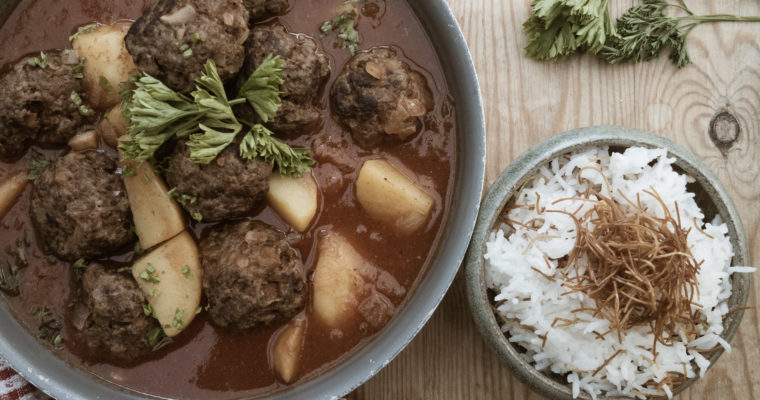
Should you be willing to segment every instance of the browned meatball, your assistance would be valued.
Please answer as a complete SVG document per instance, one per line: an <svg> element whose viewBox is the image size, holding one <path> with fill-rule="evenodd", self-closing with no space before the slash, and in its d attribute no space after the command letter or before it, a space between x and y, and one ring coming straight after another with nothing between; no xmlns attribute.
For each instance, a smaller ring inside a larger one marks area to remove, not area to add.
<svg viewBox="0 0 760 400"><path fill-rule="evenodd" d="M251 21L258 21L272 16L281 15L285 13L288 7L288 0L244 0L246 7L249 10Z"/></svg>
<svg viewBox="0 0 760 400"><path fill-rule="evenodd" d="M269 187L269 179L273 170L273 165L258 159L247 161L239 156L239 148L237 144L230 145L208 164L197 164L190 159L190 148L183 142L178 142L172 154L171 167L166 177L170 187L175 187L177 193L194 197L193 201L184 201L184 206L191 214L199 212L204 222L216 221L247 216L257 208L266 195Z"/></svg>
<svg viewBox="0 0 760 400"><path fill-rule="evenodd" d="M286 240L284 234L261 222L246 220L233 223L220 224L210 229L200 243L203 271L203 287L210 306L209 313L214 322L220 326L244 329L278 320L292 317L303 309L306 297L305 274L299 252L291 247Z"/></svg>
<svg viewBox="0 0 760 400"><path fill-rule="evenodd" d="M159 0L144 13L131 27L125 38L126 47L140 71L147 73L160 80L172 89L183 92L189 92L195 89L195 79L200 76L208 59L212 59L216 64L221 79L225 80L234 76L240 69L243 63L244 52L243 45L249 34L248 23L249 14L242 0Z"/></svg>
<svg viewBox="0 0 760 400"><path fill-rule="evenodd" d="M421 126L420 118L433 108L433 100L425 79L420 73L413 71L406 62L399 60L394 50L387 48L374 48L369 51L359 53L350 60L332 87L331 96L338 118L351 132L356 143L366 148L387 144L397 143L418 132Z"/></svg>
<svg viewBox="0 0 760 400"><path fill-rule="evenodd" d="M265 59L270 54L279 56L284 60L283 83L280 88L282 104L274 120L267 123L268 127L279 134L294 135L310 132L321 124L320 114L319 95L330 73L329 59L318 47L317 43L310 37L300 34L291 34L278 21L265 25L258 25L252 28L250 37L246 44L246 59L238 81L238 87L242 86L245 81ZM250 106L245 105L238 107L245 119L259 121Z"/></svg>
<svg viewBox="0 0 760 400"><path fill-rule="evenodd" d="M83 124L88 123L88 117L82 115L72 99L73 91L84 97L81 80L74 77L73 67L78 63L78 57L70 50L68 54L74 57L66 57L67 64L63 62L60 52L52 51L46 53L47 67L29 65L29 57L20 61L0 77L0 158L7 159L21 156L29 145L35 141L44 144L64 144L79 131Z"/></svg>
<svg viewBox="0 0 760 400"><path fill-rule="evenodd" d="M159 325L154 318L145 315L143 306L148 304L147 299L134 280L129 274L119 273L112 269L108 269L99 264L91 264L83 274L80 287L72 293L71 303L76 305L72 314L72 323L76 337L93 351L104 352L98 355L103 358L113 358L126 361L138 358L150 352L148 337L152 330Z"/></svg>
<svg viewBox="0 0 760 400"><path fill-rule="evenodd" d="M135 236L131 229L131 214L128 200L121 176L116 173L117 161L101 151L71 152L55 161L40 177L35 183L32 193L30 208L31 220L40 237L43 249L65 260L72 261L80 258L93 259L110 255L134 241Z"/></svg>

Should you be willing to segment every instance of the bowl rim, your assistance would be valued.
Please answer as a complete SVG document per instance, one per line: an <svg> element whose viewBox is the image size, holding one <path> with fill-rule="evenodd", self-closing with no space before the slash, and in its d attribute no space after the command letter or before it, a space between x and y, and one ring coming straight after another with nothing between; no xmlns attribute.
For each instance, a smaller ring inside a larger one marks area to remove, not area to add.
<svg viewBox="0 0 760 400"><path fill-rule="evenodd" d="M407 1L436 48L450 91L456 102L457 136L457 169L452 200L452 207L445 224L445 231L434 257L412 295L388 325L371 341L323 374L286 390L263 396L293 399L337 399L355 389L368 380L397 356L412 340L430 318L448 290L464 259L475 224L479 209L485 174L486 129L480 89L473 61L462 32L452 12L444 0L432 0L423 2ZM105 383L87 372L70 366L41 344L12 317L4 300L0 302L0 355L22 376L49 396L59 399L107 399L112 400L150 398L162 398L121 389L114 385Z"/></svg>
<svg viewBox="0 0 760 400"><path fill-rule="evenodd" d="M537 393L548 398L573 399L570 384L562 384L538 371L529 363L523 359L502 331L491 308L486 289L483 254L488 237L495 227L497 217L531 172L546 162L576 149L597 145L658 147L668 150L668 156L677 158L675 164L704 187L729 230L729 235L734 250L733 265L749 265L749 251L745 232L739 214L728 193L714 173L691 151L664 137L643 130L627 127L609 125L588 127L570 130L556 135L532 147L517 158L501 173L484 198L466 260L466 277L467 295L474 321L484 340L496 355L502 365L506 367L519 379ZM746 306L750 286L751 274L733 273L731 280L739 296L729 298L731 305L742 307ZM737 330L744 310L733 313L724 323L723 338L730 342ZM713 352L709 358L711 367L723 352L723 348ZM696 381L697 377L689 380L672 393L677 394ZM591 399L585 392L581 392L580 399Z"/></svg>

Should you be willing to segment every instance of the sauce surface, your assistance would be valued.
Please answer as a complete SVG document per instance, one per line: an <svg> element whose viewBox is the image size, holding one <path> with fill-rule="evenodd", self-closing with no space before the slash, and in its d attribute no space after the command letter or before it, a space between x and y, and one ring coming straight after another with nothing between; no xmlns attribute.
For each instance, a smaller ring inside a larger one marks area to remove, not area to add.
<svg viewBox="0 0 760 400"><path fill-rule="evenodd" d="M319 28L323 22L334 17L339 0L296 0L287 14L279 18L293 33L304 33L317 39L331 60L331 76L325 87L322 100L323 126L313 134L283 140L292 145L312 148L312 157L318 162L312 170L320 191L319 210L309 229L301 234L294 231L267 206L252 218L265 222L288 234L288 242L302 254L310 296L319 236L330 230L348 238L365 259L393 276L407 290L404 298L392 299L397 311L414 291L436 249L449 210L456 161L454 108L440 63L429 39L405 0L381 0L365 3L358 27L362 39L360 49L390 45L416 70L424 75L435 100L435 109L425 116L423 130L404 144L367 151L355 146L350 135L330 114L329 88L350 56L348 51L339 47L333 34L320 37ZM236 396L253 396L280 390L288 386L278 380L268 360L274 340L288 321L277 321L269 326L237 332L216 327L202 311L189 327L169 345L133 365L119 365L101 361L75 340L68 322L63 331L63 344L56 352L61 358L110 382L147 394L188 399L225 398L224 392ZM98 0L59 1L23 0L0 29L0 66L15 62L23 56L45 50L70 47L68 37L79 26L95 22L107 24L116 20L135 20L151 2L140 0L112 1ZM14 257L18 240L25 240L29 266L23 270L19 296L5 298L15 316L34 334L40 321L30 310L47 307L52 314L69 317L68 301L71 284L70 264L43 253L37 243L28 213L31 184L0 224L0 256ZM401 237L366 215L355 200L354 183L364 160L384 158L404 167L406 173L435 198L435 207L427 226L409 237ZM351 329L333 330L320 324L314 316L310 298L304 312L308 321L304 346L295 383L315 377L358 349L379 332L359 318ZM14 164L0 164L0 178L27 166L28 154ZM209 224L195 224L188 220L198 240ZM134 257L131 252L113 258L128 265ZM64 155L67 149L43 150L49 157Z"/></svg>

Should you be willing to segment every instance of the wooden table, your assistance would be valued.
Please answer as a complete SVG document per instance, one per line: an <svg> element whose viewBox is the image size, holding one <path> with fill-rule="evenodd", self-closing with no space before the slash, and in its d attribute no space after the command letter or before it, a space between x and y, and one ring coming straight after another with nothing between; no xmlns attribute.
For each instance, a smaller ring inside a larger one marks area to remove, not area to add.
<svg viewBox="0 0 760 400"><path fill-rule="evenodd" d="M542 63L526 58L522 50L527 43L520 26L529 14L529 0L448 0L467 38L481 83L487 126L487 156L486 189L515 157L537 143L557 133L573 128L603 124L625 125L645 129L668 137L699 155L719 177L737 205L750 241L751 255L756 265L760 260L760 24L724 23L698 26L688 40L692 64L679 71L664 56L657 60L636 65L607 65L591 56L576 57L557 63ZM350 395L349 399L479 399L536 399L540 398L502 367L481 338L470 316L465 291L464 273L460 273L434 316L409 347L375 377ZM680 399L760 399L760 296L760 278L755 277L747 311L730 353L724 354L706 376L681 395ZM760 3L756 0L686 0L696 13L732 13L738 15L760 15ZM613 15L618 15L637 1L613 0Z"/></svg>

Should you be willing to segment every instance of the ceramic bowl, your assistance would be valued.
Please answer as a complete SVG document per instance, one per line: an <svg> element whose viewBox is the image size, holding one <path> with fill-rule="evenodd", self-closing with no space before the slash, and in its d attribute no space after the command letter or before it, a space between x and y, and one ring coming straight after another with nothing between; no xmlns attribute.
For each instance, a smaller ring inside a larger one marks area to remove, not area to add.
<svg viewBox="0 0 760 400"><path fill-rule="evenodd" d="M451 212L448 216L443 235L433 261L413 294L402 309L383 331L345 361L316 378L275 394L273 398L302 399L338 399L372 377L393 359L414 337L429 319L447 291L463 261L476 220L482 192L485 167L485 124L477 76L465 40L453 15L444 0L408 1L435 45L456 105L456 116L458 125L457 146L458 167ZM146 397L137 393L124 391L100 381L84 371L72 368L38 343L36 339L18 324L8 311L4 301L0 300L0 354L23 376L46 393L57 399L85 399L134 400ZM13 9L19 0L3 0L0 4L0 25ZM213 398L230 398L228 394L220 393Z"/></svg>
<svg viewBox="0 0 760 400"><path fill-rule="evenodd" d="M503 333L492 308L493 299L488 296L484 270L485 264L483 256L489 235L498 228L497 218L509 201L542 164L557 157L575 150L593 146L606 146L623 149L632 146L666 148L669 157L677 158L674 164L697 181L688 189L695 192L697 202L709 220L718 213L728 226L730 240L735 253L731 265L749 265L749 254L746 237L737 210L719 180L699 158L689 151L666 138L647 132L631 128L611 126L597 126L568 131L555 136L535 146L516 159L508 168L504 170L488 192L482 204L475 231L468 252L466 263L466 273L468 296L474 319L483 337L503 365L524 383L536 392L551 399L572 399L571 385L562 377L544 374L520 357L521 347L509 343L509 333ZM746 306L750 285L750 274L734 273L732 277L733 291L728 301L729 311ZM743 315L743 310L731 314L724 321L723 338L729 342L737 330ZM709 353L708 358L713 366L722 353L722 349ZM673 393L678 393L698 379L693 377ZM580 399L591 399L585 393L581 393Z"/></svg>

